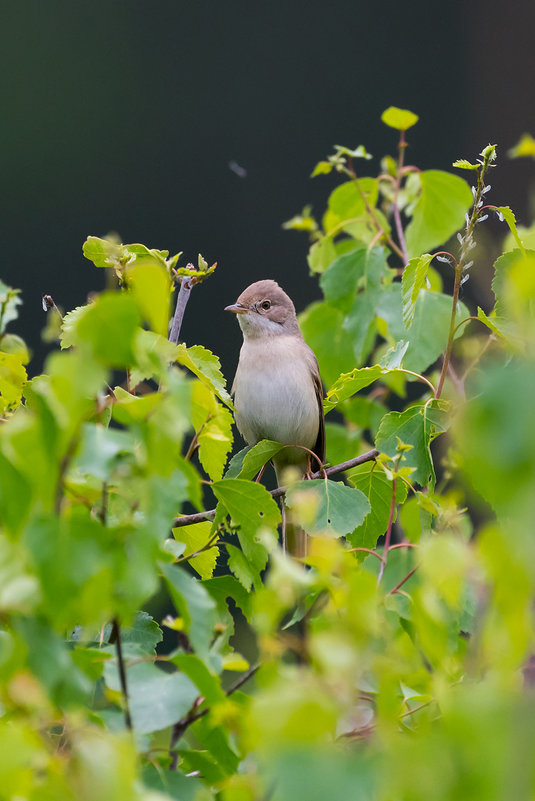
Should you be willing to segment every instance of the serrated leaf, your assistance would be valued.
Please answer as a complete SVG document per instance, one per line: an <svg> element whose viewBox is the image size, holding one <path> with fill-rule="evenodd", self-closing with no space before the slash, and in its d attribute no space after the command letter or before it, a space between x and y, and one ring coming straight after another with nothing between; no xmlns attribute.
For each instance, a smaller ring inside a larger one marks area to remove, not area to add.
<svg viewBox="0 0 535 801"><path fill-rule="evenodd" d="M134 729L140 733L148 733L162 730L172 725L186 715L198 695L198 690L190 679L183 673L178 672L172 673L165 672L150 663L143 662L130 667L126 670L130 712ZM107 685L116 692L120 692L121 686L117 667L115 663L106 662L104 674Z"/></svg>
<svg viewBox="0 0 535 801"><path fill-rule="evenodd" d="M211 538L212 523L208 521L173 529L173 534L176 541L185 544L185 549L183 553L186 557L207 545ZM212 577L216 564L219 551L216 541L213 546L187 561L204 580Z"/></svg>
<svg viewBox="0 0 535 801"><path fill-rule="evenodd" d="M361 524L370 510L370 505L366 497L361 491L347 486L342 483L328 480L317 479L308 481L300 481L293 485L286 495L286 504L290 509L294 506L298 497L300 505L304 503L305 496L310 495L310 503L316 507L315 517L312 523L301 521L303 527L309 535L321 534L331 537L338 537L348 534Z"/></svg>
<svg viewBox="0 0 535 801"><path fill-rule="evenodd" d="M385 415L378 430L375 443L378 450L394 459L398 451L399 440L413 447L404 453L400 465L414 468L411 478L423 486L427 485L430 480L434 482L434 470L430 450L430 443L435 434L434 429L437 425L440 431L444 429L447 406L443 401L434 400L426 404L415 404L403 412L391 412Z"/></svg>
<svg viewBox="0 0 535 801"><path fill-rule="evenodd" d="M138 260L126 270L126 274L129 290L135 298L141 315L147 321L154 332L166 338L168 329L170 312L171 282L166 268L151 255L149 258Z"/></svg>
<svg viewBox="0 0 535 801"><path fill-rule="evenodd" d="M92 236L88 236L82 247L83 253L86 258L94 263L96 267L104 268L109 267L118 267L124 259L124 253L122 244L110 240Z"/></svg>
<svg viewBox="0 0 535 801"><path fill-rule="evenodd" d="M452 166L460 169L473 170L478 170L480 166L479 164L471 164L468 160L464 159L459 159L453 162Z"/></svg>
<svg viewBox="0 0 535 801"><path fill-rule="evenodd" d="M162 641L163 637L162 631L152 616L143 611L138 611L130 627L121 626L121 639L123 643L134 643L144 652L148 654L154 653L156 646Z"/></svg>
<svg viewBox="0 0 535 801"><path fill-rule="evenodd" d="M430 170L419 173L421 191L412 210L412 218L406 229L406 242L410 257L416 257L444 243L464 225L466 211L470 208L473 198L469 186L461 177L438 170Z"/></svg>
<svg viewBox="0 0 535 801"><path fill-rule="evenodd" d="M15 354L0 352L0 412L3 414L14 409L20 404L22 397L23 389L27 381L27 373L23 364L24 354L14 353Z"/></svg>
<svg viewBox="0 0 535 801"><path fill-rule="evenodd" d="M434 292L424 289L420 290L416 304L413 322L409 331L405 327L402 316L402 302L401 285L395 282L378 296L376 312L378 317L386 321L389 334L395 342L403 340L409 343L403 361L404 369L421 374L446 350L452 305L451 298L439 292ZM457 303L456 324L470 315L464 303ZM459 336L463 332L459 330L455 336Z"/></svg>
<svg viewBox="0 0 535 801"><path fill-rule="evenodd" d="M20 297L20 290L12 288L0 280L0 334L4 333L8 323L18 318L18 306L22 304L22 300Z"/></svg>
<svg viewBox="0 0 535 801"><path fill-rule="evenodd" d="M223 406L217 401L213 392L210 388L200 381L194 381L192 388L191 398L192 404L192 422L196 431L197 441L199 445L199 461L212 480L219 480L222 476L228 453L231 449L233 440L232 429L233 420L229 410Z"/></svg>
<svg viewBox="0 0 535 801"><path fill-rule="evenodd" d="M515 215L509 206L502 206L500 207L496 207L496 211L500 213L503 216L520 251L525 255L526 251L523 243L520 238L516 225L516 219Z"/></svg>
<svg viewBox="0 0 535 801"><path fill-rule="evenodd" d="M354 547L360 547L375 548L378 538L385 533L387 528L392 500L393 488L393 481L389 479L383 471L375 465L364 464L348 472L347 477L352 486L362 491L370 502L371 510L362 524L347 537ZM398 479L396 483L396 504L403 503L407 495L407 488L403 481Z"/></svg>
<svg viewBox="0 0 535 801"><path fill-rule="evenodd" d="M226 389L226 383L221 371L219 358L209 350L201 346L196 345L188 348L180 342L176 347L176 361L194 373L199 379L213 390L223 403L225 403L230 409L234 410L232 400Z"/></svg>
<svg viewBox="0 0 535 801"><path fill-rule="evenodd" d="M420 290L424 288L428 270L430 263L433 258L432 254L424 254L423 256L410 259L403 271L402 280L402 299L403 321L407 330L411 327L414 317L416 303Z"/></svg>
<svg viewBox="0 0 535 801"><path fill-rule="evenodd" d="M74 324L74 339L69 338L69 344L89 348L97 361L105 365L116 368L127 367L133 364L135 360L133 349L134 336L140 323L139 312L134 298L125 293L115 292L104 292L94 301L77 314ZM66 346L62 338L62 347Z"/></svg>
<svg viewBox="0 0 535 801"><path fill-rule="evenodd" d="M378 365L369 367L357 368L348 373L342 373L334 383L328 392L324 401L324 409L326 413L337 405L337 404L350 397L362 389L368 386L384 374L384 369Z"/></svg>
<svg viewBox="0 0 535 801"><path fill-rule="evenodd" d="M388 126L397 130L403 131L407 130L413 126L418 122L419 117L411 111L392 106L384 111L381 116L381 120Z"/></svg>
<svg viewBox="0 0 535 801"><path fill-rule="evenodd" d="M283 444L269 440L262 440L251 448L246 449L239 474L239 478L246 479L253 479L266 464L278 453L285 447Z"/></svg>
<svg viewBox="0 0 535 801"><path fill-rule="evenodd" d="M228 566L230 570L248 593L255 583L257 576L256 572L251 566L242 551L229 543L225 543L228 555Z"/></svg>

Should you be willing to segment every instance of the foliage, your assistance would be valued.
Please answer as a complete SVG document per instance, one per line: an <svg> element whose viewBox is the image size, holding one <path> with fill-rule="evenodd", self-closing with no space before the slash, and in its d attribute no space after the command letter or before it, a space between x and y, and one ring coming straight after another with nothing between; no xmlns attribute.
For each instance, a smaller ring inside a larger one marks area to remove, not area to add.
<svg viewBox="0 0 535 801"><path fill-rule="evenodd" d="M20 337L5 330L17 318L18 292L0 283L0 798L221 801L322 801L329 797L391 801L528 798L535 793L535 720L529 659L534 649L535 542L531 534L535 505L535 351L535 257L508 206L489 206L487 176L496 159L496 147L488 145L474 163L460 158L455 164L474 185L449 172L406 166L407 132L419 119L409 111L390 107L381 119L400 134L397 157L385 156L378 175L361 176L354 166L371 162L367 149L338 146L313 172L344 178L332 189L321 221L308 208L286 224L311 236L309 263L324 296L301 314L302 332L316 352L326 387L328 455L331 464L350 461L345 473L300 481L288 474L288 512L311 535L306 565L288 557L278 544L279 506L255 476L285 446L265 441L232 456L232 404L217 357L200 345L172 344L167 337L173 287L183 279L194 285L209 277L216 265L179 268L168 252L89 236L83 252L98 267L110 270L119 283L63 317L58 349L50 353L43 374L27 378L28 351ZM494 309L468 309L459 299L462 284L479 265L476 232L491 210L505 220L511 232L493 270ZM259 667L242 656L241 648L258 655ZM48 314L60 314L47 295Z"/></svg>

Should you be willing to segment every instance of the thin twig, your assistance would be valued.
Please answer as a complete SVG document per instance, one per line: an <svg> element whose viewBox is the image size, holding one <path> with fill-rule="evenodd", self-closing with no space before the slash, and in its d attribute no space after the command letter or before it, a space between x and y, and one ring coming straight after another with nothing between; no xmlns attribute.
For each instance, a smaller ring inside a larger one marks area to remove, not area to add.
<svg viewBox="0 0 535 801"><path fill-rule="evenodd" d="M112 629L110 637L110 642L115 643L117 656L122 696L123 697L125 724L128 730L132 730L132 724L129 706L125 665L122 650L122 645L120 627L117 617L112 621Z"/></svg>
<svg viewBox="0 0 535 801"><path fill-rule="evenodd" d="M170 747L171 752L184 734L188 727L210 712L210 706L198 711L194 711L202 702L202 698L198 698L194 704L189 714L174 724L171 736ZM244 674L225 691L226 696L230 696L248 681L259 669L261 665L257 663ZM178 758L178 754L174 752L170 768L172 770L176 770Z"/></svg>
<svg viewBox="0 0 535 801"><path fill-rule="evenodd" d="M172 322L169 337L169 341L175 344L178 342L185 309L192 289L196 282L196 278L184 276L181 280L180 289L178 293L175 311Z"/></svg>
<svg viewBox="0 0 535 801"><path fill-rule="evenodd" d="M398 160L397 175L394 188L393 209L393 213L399 242L405 265L408 261L408 255L407 250L398 202L402 176L405 151L407 145L403 129L400 133L400 138L398 148Z"/></svg>
<svg viewBox="0 0 535 801"><path fill-rule="evenodd" d="M311 474L310 479L316 479L342 472L359 465L376 459L379 453L375 448L363 454L334 466L331 466ZM202 512L181 516L174 519L173 524L173 528L190 525L212 519L215 515L216 509L210 509ZM288 488L286 487L279 487L269 492L273 497L277 498L285 494Z"/></svg>
<svg viewBox="0 0 535 801"><path fill-rule="evenodd" d="M405 262L403 253L396 243L392 239L384 230L368 200L367 196L362 188L358 179L352 163L352 159L350 157L349 162L348 172L360 195L368 214L372 220L377 231L381 232L390 248Z"/></svg>
<svg viewBox="0 0 535 801"><path fill-rule="evenodd" d="M413 567L403 579L391 590L389 594L396 594L406 581L408 581L416 571L419 566L418 564Z"/></svg>

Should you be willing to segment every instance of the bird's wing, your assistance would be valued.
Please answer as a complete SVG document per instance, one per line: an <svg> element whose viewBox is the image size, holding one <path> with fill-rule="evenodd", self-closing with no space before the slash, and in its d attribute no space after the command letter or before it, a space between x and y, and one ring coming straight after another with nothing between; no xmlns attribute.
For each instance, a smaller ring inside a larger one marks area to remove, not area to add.
<svg viewBox="0 0 535 801"><path fill-rule="evenodd" d="M323 406L323 387L318 365L314 355L315 369L313 372L313 382L318 406L319 424L317 439L313 449L314 452L321 461L322 465L325 461L326 440L325 437L325 424ZM319 468L319 464L316 468Z"/></svg>

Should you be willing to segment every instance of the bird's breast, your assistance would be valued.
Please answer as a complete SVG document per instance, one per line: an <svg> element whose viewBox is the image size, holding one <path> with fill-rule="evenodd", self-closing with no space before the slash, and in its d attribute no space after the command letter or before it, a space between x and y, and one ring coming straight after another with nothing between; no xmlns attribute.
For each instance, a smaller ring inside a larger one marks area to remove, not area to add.
<svg viewBox="0 0 535 801"><path fill-rule="evenodd" d="M237 426L246 441L252 445L263 438L313 448L319 430L319 412L312 371L314 364L313 354L303 341L294 337L278 336L263 340L245 341L242 347L234 385Z"/></svg>

